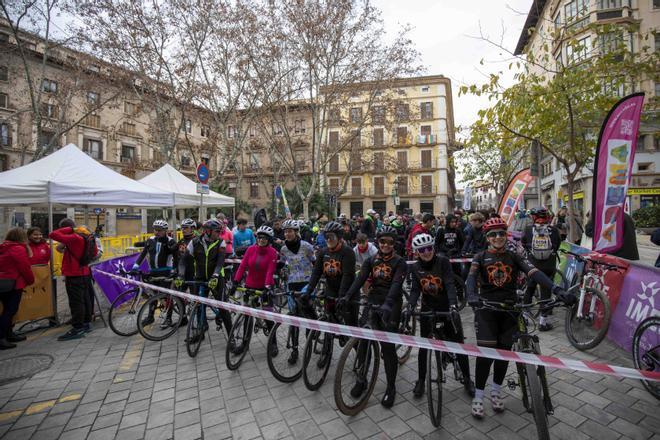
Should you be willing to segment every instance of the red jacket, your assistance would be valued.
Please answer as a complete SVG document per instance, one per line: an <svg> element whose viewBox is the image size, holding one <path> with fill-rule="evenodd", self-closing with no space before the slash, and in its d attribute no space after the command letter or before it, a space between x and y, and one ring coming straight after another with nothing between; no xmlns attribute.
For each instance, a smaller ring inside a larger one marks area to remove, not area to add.
<svg viewBox="0 0 660 440"><path fill-rule="evenodd" d="M253 245L248 247L242 259L234 279L238 283L247 269L248 273L245 283L246 288L257 289L262 289L266 286L273 286L278 257L277 251L271 246L265 246Z"/></svg>
<svg viewBox="0 0 660 440"><path fill-rule="evenodd" d="M49 238L59 242L66 246L66 250L64 253L62 264L62 274L65 276L83 276L91 274L88 266L80 266L79 259L82 258L85 246L85 241L81 236L75 233L71 227L64 227L54 231L49 234Z"/></svg>
<svg viewBox="0 0 660 440"><path fill-rule="evenodd" d="M28 242L33 255L29 260L31 265L45 265L49 264L50 260L51 253L50 246L48 242L43 241L39 243Z"/></svg>
<svg viewBox="0 0 660 440"><path fill-rule="evenodd" d="M15 289L21 289L34 283L34 277L28 257L28 253L25 244L11 241L5 241L0 246L0 279L16 279Z"/></svg>

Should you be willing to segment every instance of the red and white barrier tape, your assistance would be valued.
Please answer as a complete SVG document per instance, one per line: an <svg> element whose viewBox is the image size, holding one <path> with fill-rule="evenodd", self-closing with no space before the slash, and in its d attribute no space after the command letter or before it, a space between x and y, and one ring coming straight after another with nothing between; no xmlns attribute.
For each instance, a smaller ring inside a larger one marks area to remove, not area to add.
<svg viewBox="0 0 660 440"><path fill-rule="evenodd" d="M337 324L281 314L216 300L156 286L94 269L98 273L153 290L167 293L190 301L202 303L206 305L281 323L341 335L428 349L488 358L498 360L503 360L538 365L555 368L643 380L660 381L660 372L643 371L625 367L593 362L524 353L473 345L400 334Z"/></svg>
<svg viewBox="0 0 660 440"><path fill-rule="evenodd" d="M468 263L472 261L472 258L451 258L449 259L450 263ZM241 263L241 259L227 259L226 258L225 263L232 263L239 264ZM411 260L406 262L409 264L413 264L418 260Z"/></svg>

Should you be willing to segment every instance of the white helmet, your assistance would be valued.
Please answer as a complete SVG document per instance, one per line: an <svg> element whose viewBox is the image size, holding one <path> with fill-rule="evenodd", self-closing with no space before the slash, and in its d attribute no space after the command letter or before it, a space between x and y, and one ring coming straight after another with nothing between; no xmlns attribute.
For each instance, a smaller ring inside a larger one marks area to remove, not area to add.
<svg viewBox="0 0 660 440"><path fill-rule="evenodd" d="M190 218L187 218L181 221L181 227L196 227L196 221Z"/></svg>
<svg viewBox="0 0 660 440"><path fill-rule="evenodd" d="M154 229L168 229L168 225L167 221L160 219L158 219L154 221L152 225Z"/></svg>
<svg viewBox="0 0 660 440"><path fill-rule="evenodd" d="M417 234L412 240L412 250L417 251L420 249L434 245L434 239L431 235L427 234Z"/></svg>
<svg viewBox="0 0 660 440"><path fill-rule="evenodd" d="M289 219L284 221L282 225L282 229L286 230L287 229L292 229L298 231L300 228L300 224L297 220Z"/></svg>
<svg viewBox="0 0 660 440"><path fill-rule="evenodd" d="M274 232L272 228L266 225L263 225L257 229L256 234L257 235L261 234L266 235L271 238L275 237L274 236Z"/></svg>

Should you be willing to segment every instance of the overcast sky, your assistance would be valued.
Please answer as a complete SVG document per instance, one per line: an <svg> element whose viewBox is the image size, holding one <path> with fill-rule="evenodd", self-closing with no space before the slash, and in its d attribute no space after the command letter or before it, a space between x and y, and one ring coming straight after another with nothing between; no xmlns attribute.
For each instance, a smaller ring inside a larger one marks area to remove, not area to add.
<svg viewBox="0 0 660 440"><path fill-rule="evenodd" d="M456 126L468 126L476 119L478 110L488 106L488 100L471 96L458 96L458 89L461 84L484 83L487 79L486 74L502 70L507 71L510 56L487 42L474 38L480 36L480 30L492 40L503 41L503 45L513 52L533 0L375 0L374 4L382 10L387 29L396 29L398 24L408 23L414 26L411 36L422 57L422 62L426 69L426 74L441 74L450 78L452 82L453 102ZM480 65L480 59L484 59L484 65Z"/></svg>

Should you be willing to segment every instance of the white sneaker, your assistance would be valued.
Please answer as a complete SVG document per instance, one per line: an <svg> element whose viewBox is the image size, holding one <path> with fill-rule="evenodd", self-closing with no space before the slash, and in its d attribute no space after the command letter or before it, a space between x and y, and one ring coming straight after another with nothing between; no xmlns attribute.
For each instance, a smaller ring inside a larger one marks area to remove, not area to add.
<svg viewBox="0 0 660 440"><path fill-rule="evenodd" d="M482 419L484 416L484 408L483 399L473 398L472 403L471 410L472 416L478 419Z"/></svg>
<svg viewBox="0 0 660 440"><path fill-rule="evenodd" d="M493 409L496 412L503 412L504 410L504 405L503 400L499 392L492 392L491 395L491 401Z"/></svg>

